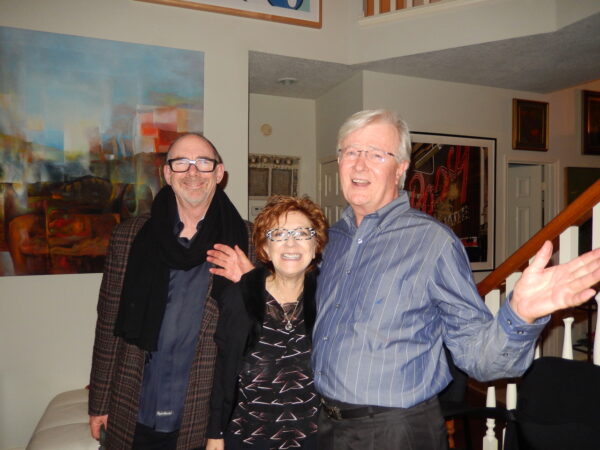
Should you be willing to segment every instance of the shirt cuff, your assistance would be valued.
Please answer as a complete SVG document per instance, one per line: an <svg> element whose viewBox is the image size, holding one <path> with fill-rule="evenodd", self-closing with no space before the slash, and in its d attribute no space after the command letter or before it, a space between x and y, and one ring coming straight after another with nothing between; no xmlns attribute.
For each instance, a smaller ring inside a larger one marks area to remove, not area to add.
<svg viewBox="0 0 600 450"><path fill-rule="evenodd" d="M511 339L522 340L529 340L537 338L547 324L550 320L550 315L545 316L536 320L530 324L526 322L516 314L510 306L510 296L503 304L499 310L498 315L498 319L500 324L506 333Z"/></svg>

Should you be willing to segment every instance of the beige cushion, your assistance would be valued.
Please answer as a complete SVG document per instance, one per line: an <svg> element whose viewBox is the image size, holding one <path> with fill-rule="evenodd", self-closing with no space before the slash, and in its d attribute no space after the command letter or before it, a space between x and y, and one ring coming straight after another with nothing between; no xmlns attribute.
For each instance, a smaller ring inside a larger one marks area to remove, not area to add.
<svg viewBox="0 0 600 450"><path fill-rule="evenodd" d="M88 421L88 391L83 389L60 393L51 400L37 425L26 450L95 450L99 449L99 443L91 437Z"/></svg>

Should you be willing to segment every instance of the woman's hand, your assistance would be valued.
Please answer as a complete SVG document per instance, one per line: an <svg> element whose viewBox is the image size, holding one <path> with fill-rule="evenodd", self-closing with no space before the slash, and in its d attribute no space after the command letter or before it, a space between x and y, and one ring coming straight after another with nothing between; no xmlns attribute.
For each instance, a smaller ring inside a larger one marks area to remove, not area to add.
<svg viewBox="0 0 600 450"><path fill-rule="evenodd" d="M211 438L207 439L206 450L224 450L225 448L224 443L224 439L209 439Z"/></svg>
<svg viewBox="0 0 600 450"><path fill-rule="evenodd" d="M233 282L237 282L241 279L242 275L248 272L254 268L252 263L241 249L237 245L233 248L223 244L215 244L213 249L207 251L207 261L217 266L209 269L210 273L225 277Z"/></svg>

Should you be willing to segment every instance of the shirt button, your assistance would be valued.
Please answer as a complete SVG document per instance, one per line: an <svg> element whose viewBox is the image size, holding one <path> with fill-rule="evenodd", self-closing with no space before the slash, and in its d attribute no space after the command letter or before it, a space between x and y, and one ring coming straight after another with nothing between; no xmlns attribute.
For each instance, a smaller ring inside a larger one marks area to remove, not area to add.
<svg viewBox="0 0 600 450"><path fill-rule="evenodd" d="M323 336L323 341L327 341L328 339L328 338L326 335L324 338Z"/></svg>
<svg viewBox="0 0 600 450"><path fill-rule="evenodd" d="M351 271L352 270L348 270L346 271L347 275L350 275Z"/></svg>
<svg viewBox="0 0 600 450"><path fill-rule="evenodd" d="M516 332L518 333L516 334L523 335L524 333L524 331L520 330Z"/></svg>
<svg viewBox="0 0 600 450"><path fill-rule="evenodd" d="M512 321L509 319L507 319L507 321L508 325L512 325Z"/></svg>
<svg viewBox="0 0 600 450"><path fill-rule="evenodd" d="M358 244L362 244L363 240L359 238L357 241Z"/></svg>
<svg viewBox="0 0 600 450"><path fill-rule="evenodd" d="M339 309L340 307L340 303L337 303L335 306L336 309Z"/></svg>

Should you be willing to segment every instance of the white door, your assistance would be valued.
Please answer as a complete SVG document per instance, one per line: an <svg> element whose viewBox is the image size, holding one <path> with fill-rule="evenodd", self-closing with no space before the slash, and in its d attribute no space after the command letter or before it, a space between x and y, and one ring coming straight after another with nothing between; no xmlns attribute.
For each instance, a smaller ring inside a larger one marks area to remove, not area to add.
<svg viewBox="0 0 600 450"><path fill-rule="evenodd" d="M507 204L507 212L508 232L506 246L506 256L510 256L532 236L543 227L543 166L534 164L510 164L508 171Z"/></svg>
<svg viewBox="0 0 600 450"><path fill-rule="evenodd" d="M320 163L319 178L319 194L320 204L324 211L330 225L338 221L344 208L347 204L342 193L339 178L337 159L325 160Z"/></svg>

